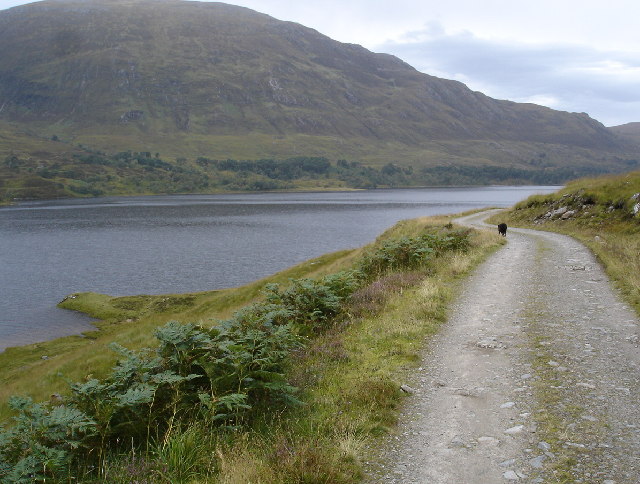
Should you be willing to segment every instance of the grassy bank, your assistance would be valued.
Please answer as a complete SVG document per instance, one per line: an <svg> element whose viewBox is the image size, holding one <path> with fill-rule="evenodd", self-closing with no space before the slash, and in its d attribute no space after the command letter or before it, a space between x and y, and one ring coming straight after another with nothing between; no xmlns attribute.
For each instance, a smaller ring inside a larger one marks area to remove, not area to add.
<svg viewBox="0 0 640 484"><path fill-rule="evenodd" d="M623 175L581 179L570 183L561 191L547 195L533 196L515 205L512 209L491 218L488 222L495 223L505 221L510 225L558 232L575 237L591 249L603 265L625 299L640 313L640 210L640 172L633 172Z"/></svg>
<svg viewBox="0 0 640 484"><path fill-rule="evenodd" d="M63 305L104 319L100 330L83 338L76 337L10 350L0 355L3 403L11 394L27 394L40 401L60 392L63 406L72 404L73 396L66 397L64 381L76 381L84 390L100 377L106 383L117 356L105 348L112 341L132 349L154 346L153 330L169 321L198 322L197 338L217 338L220 319L231 318L233 331L253 325L256 317L273 322L258 328L278 327L278 318L297 321L293 329L299 344L267 380L260 382L266 370L251 379L261 384L261 392L247 392L247 398L259 397L248 410L235 402L234 416L220 418L219 409L207 419L198 414L181 420L163 419L163 431L134 445L114 442L110 449L100 448L100 459L88 452L68 465L68 473L88 483L100 478L113 482L264 482L356 482L363 475L360 461L369 445L394 425L405 373L414 366L426 338L435 333L445 318L447 305L455 293L456 281L504 241L491 232L464 232L450 225L448 217L418 219L399 223L366 248L327 255L239 289L184 295L113 298L94 294L81 294L68 298ZM317 292L336 283L335 273L357 270L357 285L342 275L338 287L353 286L350 293L330 308L325 302L337 300L330 294L316 306L308 306L309 287ZM288 405L268 398L276 387L287 397L292 396L302 404ZM212 403L229 402L245 391L239 387L235 393L226 393ZM236 313L238 309L258 300L251 311ZM394 259L398 254L410 257L401 264ZM299 389L290 396L289 384ZM5 420L9 413L5 404L2 411ZM427 245L410 245L419 239ZM306 319L299 318L303 305ZM286 385L275 374L283 374Z"/></svg>
<svg viewBox="0 0 640 484"><path fill-rule="evenodd" d="M28 395L37 401L46 400L53 394L65 389L67 381L76 381L88 375L102 376L110 371L119 356L107 349L108 345L114 342L133 349L146 347L153 342L153 331L169 321L200 321L204 324L215 325L215 319L224 319L241 307L258 298L267 283L285 283L291 278L315 277L340 270L348 266L359 251L341 251L310 260L262 280L237 288L181 295L111 297L106 295L91 293L73 294L61 303L61 307L83 312L99 320L96 331L8 349L0 354L0 422L5 421L10 414L6 403L11 395Z"/></svg>

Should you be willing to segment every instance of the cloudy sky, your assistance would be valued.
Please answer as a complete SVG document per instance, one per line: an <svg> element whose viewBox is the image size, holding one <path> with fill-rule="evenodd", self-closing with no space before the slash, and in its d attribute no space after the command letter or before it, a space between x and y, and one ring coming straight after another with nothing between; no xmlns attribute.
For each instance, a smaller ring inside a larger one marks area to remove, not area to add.
<svg viewBox="0 0 640 484"><path fill-rule="evenodd" d="M541 104L556 109L574 112L584 112L608 126L640 120L640 0L312 0L230 0L226 2L247 7L281 19L298 22L340 41L360 44L373 51L394 54L423 72L445 78L458 80L494 98ZM16 0L0 0L0 9L30 2Z"/></svg>

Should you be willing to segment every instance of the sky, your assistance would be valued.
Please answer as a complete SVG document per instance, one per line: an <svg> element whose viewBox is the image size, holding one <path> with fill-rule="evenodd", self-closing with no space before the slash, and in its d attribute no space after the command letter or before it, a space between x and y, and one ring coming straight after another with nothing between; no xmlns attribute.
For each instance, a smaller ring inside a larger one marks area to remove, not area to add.
<svg viewBox="0 0 640 484"><path fill-rule="evenodd" d="M298 22L338 41L359 44L372 51L393 54L424 73L463 82L470 88L497 99L534 103L569 112L585 112L607 126L640 121L640 0L307 0L230 0L225 2L250 8L282 20ZM16 0L0 0L0 9L30 2Z"/></svg>

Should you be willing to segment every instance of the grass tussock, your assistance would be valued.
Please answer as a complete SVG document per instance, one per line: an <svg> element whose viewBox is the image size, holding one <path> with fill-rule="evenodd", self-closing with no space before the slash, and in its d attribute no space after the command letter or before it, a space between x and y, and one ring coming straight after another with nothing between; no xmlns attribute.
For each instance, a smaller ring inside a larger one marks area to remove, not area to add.
<svg viewBox="0 0 640 484"><path fill-rule="evenodd" d="M504 241L495 234L464 231L450 224L449 218L407 220L381 235L372 245L358 250L331 254L239 289L186 295L115 298L82 293L64 303L107 318L90 338L73 338L7 351L0 359L12 354L16 362L2 370L4 401L11 394L23 393L38 401L58 392L66 406L78 405L86 414L87 435L78 452L63 455L66 467L39 469L42 481L59 476L84 482L321 483L351 483L363 478L362 459L377 437L391 431L403 396L400 387L406 372L418 364L421 348L445 320L447 305L455 293L456 281ZM104 349L108 343L120 343L121 360L114 374L112 369L117 357ZM137 351L152 346L152 332L161 340L160 350ZM277 353L259 355L267 343L277 346ZM76 381L71 394L65 394L63 381ZM169 319L186 323L197 319L198 325L165 324ZM44 350L50 355L46 361L40 358ZM12 413L4 407L4 419ZM18 444L11 452L23 452Z"/></svg>

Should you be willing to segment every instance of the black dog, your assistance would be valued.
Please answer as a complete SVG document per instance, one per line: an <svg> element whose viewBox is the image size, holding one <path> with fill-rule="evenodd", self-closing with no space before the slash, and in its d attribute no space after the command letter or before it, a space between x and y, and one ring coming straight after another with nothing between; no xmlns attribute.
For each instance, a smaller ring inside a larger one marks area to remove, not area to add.
<svg viewBox="0 0 640 484"><path fill-rule="evenodd" d="M498 226L498 231L501 235L506 237L507 229L507 224L505 223L500 223Z"/></svg>

